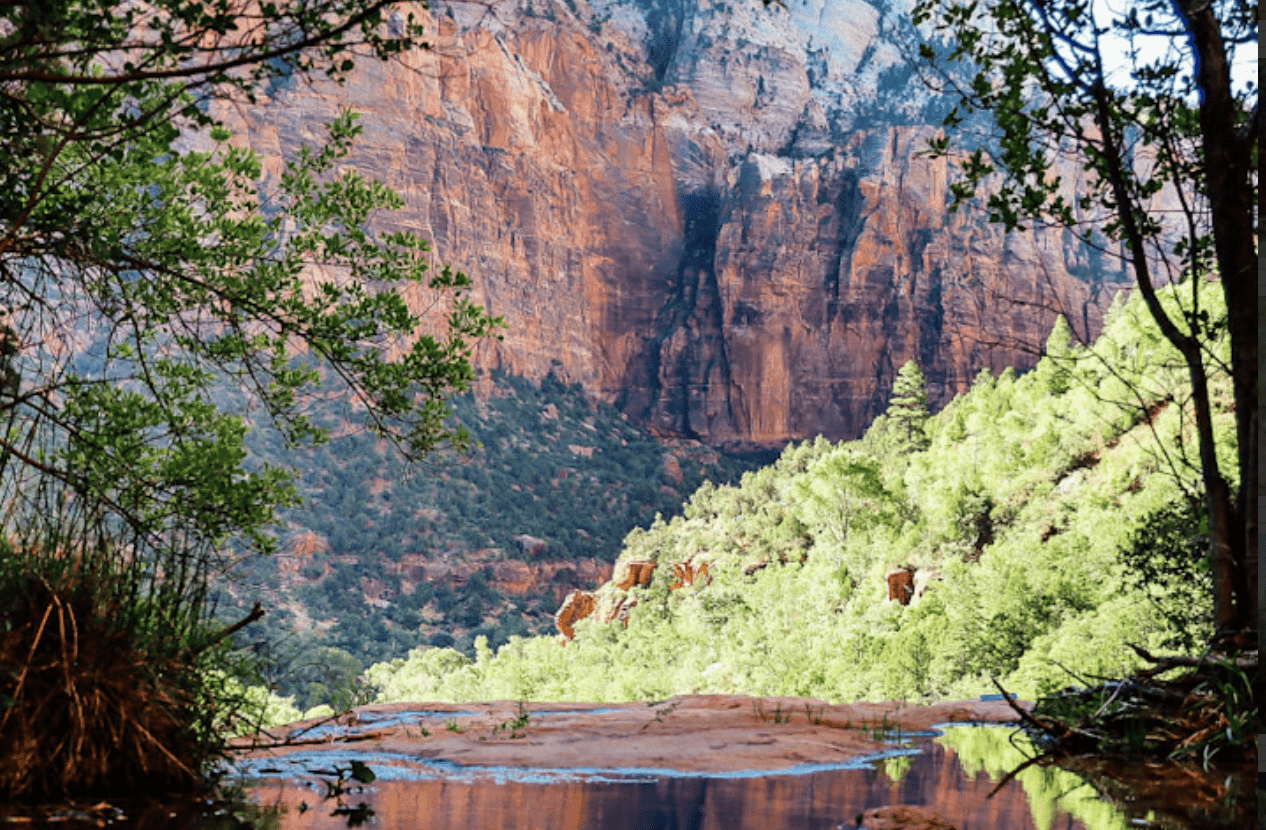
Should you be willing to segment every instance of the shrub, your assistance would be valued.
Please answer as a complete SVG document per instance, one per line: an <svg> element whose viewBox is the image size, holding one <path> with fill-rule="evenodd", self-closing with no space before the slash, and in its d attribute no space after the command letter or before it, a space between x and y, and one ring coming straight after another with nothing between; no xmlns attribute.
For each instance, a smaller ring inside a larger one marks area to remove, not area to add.
<svg viewBox="0 0 1266 830"><path fill-rule="evenodd" d="M1201 533L1207 531L1207 520L1203 515L1203 505L1189 500L1180 500L1166 505L1144 517L1120 551L1120 557L1135 588L1147 596L1156 611L1173 629L1164 646L1194 652L1199 644L1207 641L1212 629L1212 580L1204 553L1208 541Z"/></svg>
<svg viewBox="0 0 1266 830"><path fill-rule="evenodd" d="M44 543L0 541L0 666L0 746L4 747L0 776L0 801L35 803L63 798L200 791L205 785L204 772L223 747L221 735L242 702L210 667L225 657L222 639L209 633L208 622L175 597L147 589L142 566L107 542L98 547L47 539Z"/></svg>

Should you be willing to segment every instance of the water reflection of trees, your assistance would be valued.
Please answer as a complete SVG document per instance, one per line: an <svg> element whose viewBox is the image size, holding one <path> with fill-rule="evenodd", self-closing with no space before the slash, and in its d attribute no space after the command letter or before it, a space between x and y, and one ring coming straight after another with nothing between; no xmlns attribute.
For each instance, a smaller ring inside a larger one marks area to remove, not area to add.
<svg viewBox="0 0 1266 830"><path fill-rule="evenodd" d="M909 772L913 764L913 756L907 755L900 755L895 757L885 758L882 763L883 767L883 771L890 780L894 786L900 785Z"/></svg>
<svg viewBox="0 0 1266 830"><path fill-rule="evenodd" d="M997 783L1011 777L1025 789L1036 828L1050 830L1058 815L1068 815L1082 822L1088 830L1123 830L1135 826L1130 819L1143 817L1153 826L1186 830L1193 828L1241 828L1251 826L1256 809L1254 790L1250 789L1248 769L1204 769L1172 763L1133 762L1101 758L1039 758L1040 751L1021 731L1005 727L956 726L947 728L936 741L954 752L965 775L972 778L984 772Z"/></svg>

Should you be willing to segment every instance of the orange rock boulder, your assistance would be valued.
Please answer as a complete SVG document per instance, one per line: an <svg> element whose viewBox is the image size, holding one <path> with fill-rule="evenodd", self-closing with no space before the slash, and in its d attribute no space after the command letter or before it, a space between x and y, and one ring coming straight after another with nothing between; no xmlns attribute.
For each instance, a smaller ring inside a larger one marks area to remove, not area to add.
<svg viewBox="0 0 1266 830"><path fill-rule="evenodd" d="M908 605L914 593L914 587L915 569L907 567L890 570L885 576L888 589L888 600L897 602L903 605Z"/></svg>
<svg viewBox="0 0 1266 830"><path fill-rule="evenodd" d="M597 606L596 598L592 593L584 591L572 591L566 597L555 615L555 622L558 629L563 636L568 639L575 639L574 622L587 617L593 613Z"/></svg>
<svg viewBox="0 0 1266 830"><path fill-rule="evenodd" d="M670 590L676 590L689 586L703 587L711 582L711 576L709 570L709 561L691 559L686 562L674 564L673 570L677 580L670 586Z"/></svg>
<svg viewBox="0 0 1266 830"><path fill-rule="evenodd" d="M657 564L651 561L633 560L625 560L617 563L615 574L613 581L618 589L626 591L634 587L648 587L651 583Z"/></svg>

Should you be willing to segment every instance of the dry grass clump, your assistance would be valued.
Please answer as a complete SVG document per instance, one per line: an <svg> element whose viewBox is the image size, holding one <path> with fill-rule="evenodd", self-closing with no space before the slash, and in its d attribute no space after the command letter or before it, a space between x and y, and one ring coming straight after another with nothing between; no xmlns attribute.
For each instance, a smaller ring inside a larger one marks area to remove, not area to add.
<svg viewBox="0 0 1266 830"><path fill-rule="evenodd" d="M196 791L203 786L203 767L217 745L211 725L205 678L182 626L167 620L136 588L135 575L107 556L53 555L0 544L0 801L35 803L71 798Z"/></svg>

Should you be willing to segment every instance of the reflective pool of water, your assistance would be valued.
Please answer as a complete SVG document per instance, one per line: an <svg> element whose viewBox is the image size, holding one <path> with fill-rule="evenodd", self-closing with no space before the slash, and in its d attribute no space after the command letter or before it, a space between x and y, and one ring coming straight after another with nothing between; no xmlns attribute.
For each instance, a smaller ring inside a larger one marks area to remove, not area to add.
<svg viewBox="0 0 1266 830"><path fill-rule="evenodd" d="M987 729L989 747L1009 746L1010 729L995 727L952 727L941 738L919 737L903 751L885 753L849 764L809 765L783 770L712 773L685 773L655 769L524 769L455 766L344 752L334 756L327 752L288 758L283 778L257 780L248 790L253 801L277 811L280 829L313 830L356 825L417 830L461 827L632 830L776 830L830 830L865 827L1045 830L1130 826L1123 819L1113 824L1085 823L1083 798L1065 792L1064 781L1038 788L1018 778L997 788L1004 774L956 751L952 744ZM326 797L340 766L345 769L356 756L379 776L371 785L351 785L339 797ZM969 752L987 748L977 738ZM270 775L255 768L252 775Z"/></svg>
<svg viewBox="0 0 1266 830"><path fill-rule="evenodd" d="M1085 771L1100 789L1065 769L1029 763L1034 750L1014 728L995 726L946 726L934 737L919 734L902 748L843 764L812 764L780 770L690 774L662 769L524 769L504 767L467 767L349 751L290 756L281 778L272 778L262 769L248 770L256 778L248 790L251 800L271 812L279 830L319 830L357 826L418 830L459 827L590 830L838 830L901 828L912 830L1137 830L1141 828L1246 828L1254 824L1255 804L1248 770L1219 773L1159 764L1123 769L1101 762ZM375 771L378 779L330 798L330 782L357 757Z"/></svg>
<svg viewBox="0 0 1266 830"><path fill-rule="evenodd" d="M943 748L932 744L918 755L885 759L869 769L836 769L772 775L659 775L643 770L562 773L558 771L462 770L456 777L441 773L431 778L384 780L341 797L343 808L364 805L373 812L374 826L384 828L558 828L622 830L689 830L711 828L770 830L777 828L830 829L856 826L856 817L876 808L900 804L936 804L938 814L957 828L1035 828L1025 797L1008 792L986 799L994 784L985 776L969 779ZM326 785L291 780L264 784L251 790L251 798L284 811L283 828L335 828L348 826L346 811L336 814L335 801L322 798ZM1071 818L1039 830L1079 826Z"/></svg>
<svg viewBox="0 0 1266 830"><path fill-rule="evenodd" d="M438 830L442 828L485 828L491 830L841 830L900 828L911 830L1135 830L1139 828L1248 828L1255 823L1255 800L1248 769L1227 773L1144 765L1125 770L1089 760L1080 771L1098 783L1098 790L1072 771L1029 763L1033 748L1012 727L956 725L908 739L902 747L840 764L804 764L789 769L694 773L655 768L597 769L467 766L351 747L295 753L284 758L242 762L235 780L243 799L236 807L207 810L154 806L132 810L100 805L94 809L63 812L45 821L0 819L27 828L119 827L134 830L332 830L356 826L386 830ZM373 782L352 780L353 761L374 771Z"/></svg>

